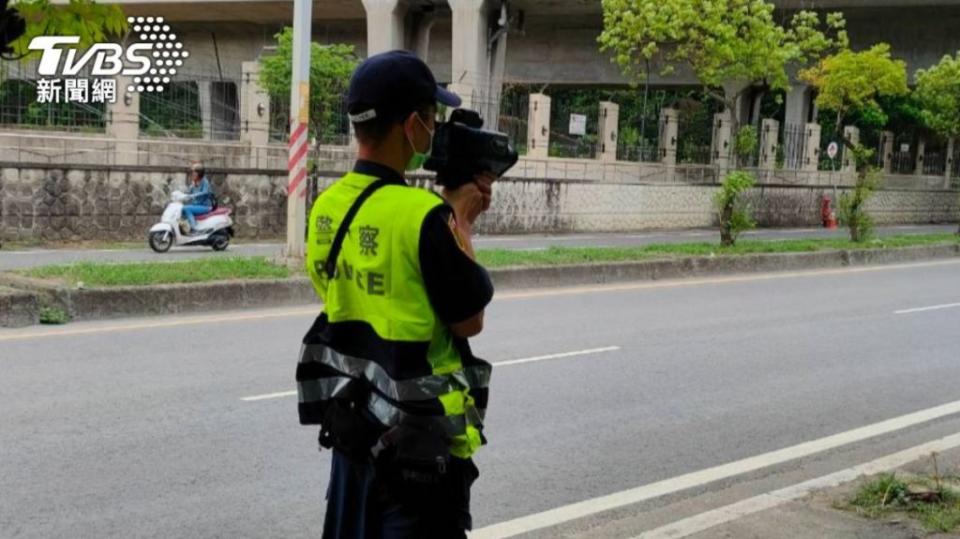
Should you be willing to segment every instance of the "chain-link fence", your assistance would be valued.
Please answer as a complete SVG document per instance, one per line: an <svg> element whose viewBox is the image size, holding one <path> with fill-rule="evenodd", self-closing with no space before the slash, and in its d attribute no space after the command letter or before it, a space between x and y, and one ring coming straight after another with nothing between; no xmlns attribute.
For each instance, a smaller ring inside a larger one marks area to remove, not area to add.
<svg viewBox="0 0 960 539"><path fill-rule="evenodd" d="M923 175L938 176L942 176L946 174L947 158L946 152L947 148L946 141L938 138L935 138L925 141L924 153L920 159L920 170Z"/></svg>
<svg viewBox="0 0 960 539"><path fill-rule="evenodd" d="M507 135L511 143L517 152L522 155L527 153L527 142L529 107L529 93L524 87L506 86L501 95L498 129Z"/></svg>
<svg viewBox="0 0 960 539"><path fill-rule="evenodd" d="M914 174L916 167L916 146L912 134L899 134L894 137L893 151L891 155L891 172L895 174Z"/></svg>
<svg viewBox="0 0 960 539"><path fill-rule="evenodd" d="M186 81L176 81L169 83L164 92L149 92L140 94L140 128L142 136L172 138L198 138L227 141L240 140L240 116L239 81L215 79L197 79Z"/></svg>
<svg viewBox="0 0 960 539"><path fill-rule="evenodd" d="M685 109L681 108L678 123L678 137L677 162L683 164L708 164L712 162L711 148L712 144L713 121L711 115L705 115L698 109Z"/></svg>
<svg viewBox="0 0 960 539"><path fill-rule="evenodd" d="M660 134L659 109L649 106L646 111L641 109L633 114L629 114L630 109L622 109L618 130L617 160L625 161L652 162L659 161L658 144Z"/></svg>
<svg viewBox="0 0 960 539"><path fill-rule="evenodd" d="M35 62L24 63L16 62L0 62L0 127L14 129L40 129L92 133L100 133L104 132L108 119L106 104L102 102L93 102L89 99L80 100L67 98L67 80L59 80L54 84L45 81L47 89L43 92L47 97L41 99L38 83L42 77L38 77ZM70 81L75 83L86 75L82 72ZM87 87L86 97L89 97L89 81L83 79ZM53 95L56 99L50 100Z"/></svg>
<svg viewBox="0 0 960 539"><path fill-rule="evenodd" d="M783 157L783 169L798 170L804 167L806 158L807 148L810 138L807 127L803 124L783 124L781 134L780 153ZM778 154L778 162L780 158Z"/></svg>
<svg viewBox="0 0 960 539"><path fill-rule="evenodd" d="M350 122L346 105L346 95L342 94L337 98L332 106L311 111L319 114L319 118L311 116L311 135L320 145L348 145L350 141ZM289 138L290 105L289 96L270 96L269 140L277 142L287 142Z"/></svg>

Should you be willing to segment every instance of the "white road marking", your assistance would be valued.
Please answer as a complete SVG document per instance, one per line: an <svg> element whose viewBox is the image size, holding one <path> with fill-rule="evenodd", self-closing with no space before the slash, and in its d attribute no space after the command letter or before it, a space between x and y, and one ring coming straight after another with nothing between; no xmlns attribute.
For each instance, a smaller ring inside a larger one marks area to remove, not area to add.
<svg viewBox="0 0 960 539"><path fill-rule="evenodd" d="M797 278L813 278L822 276L900 270L960 264L960 259L945 260L915 263L820 270L748 274L738 276L634 282L619 284L594 285L536 289L496 294L495 301L544 297L557 297L571 295L617 292L649 289L672 288ZM269 312L262 314L247 314L249 311L215 315L182 317L146 322L125 323L79 328L75 326L50 327L41 330L33 328L26 329L0 330L0 342L50 337L56 337L182 326L189 325L290 317L319 313L320 304L317 305Z"/></svg>
<svg viewBox="0 0 960 539"><path fill-rule="evenodd" d="M291 391L287 391L272 393L241 398L242 401L255 401L287 397L294 396L298 395L296 390Z"/></svg>
<svg viewBox="0 0 960 539"><path fill-rule="evenodd" d="M763 494L703 513L642 533L634 539L673 539L686 537L709 529L789 502L806 496L815 491L838 486L864 476L890 471L922 458L934 452L941 452L960 446L960 434L955 434L923 444L827 475L774 491Z"/></svg>
<svg viewBox="0 0 960 539"><path fill-rule="evenodd" d="M638 503L787 462L889 433L947 416L960 413L960 400L945 404L789 447L619 492L579 502L489 526L476 531L470 536L474 539L503 538L550 527L603 512Z"/></svg>
<svg viewBox="0 0 960 539"><path fill-rule="evenodd" d="M611 346L607 347L597 348L577 351L545 355L509 360L493 363L494 366L498 367L507 366L546 360L579 356L608 352L620 350L620 346Z"/></svg>
<svg viewBox="0 0 960 539"><path fill-rule="evenodd" d="M923 307L906 309L902 310L894 311L894 314L907 314L939 310L960 307L960 303L953 303L951 304L945 304Z"/></svg>
<svg viewBox="0 0 960 539"><path fill-rule="evenodd" d="M590 349L568 352L545 355L502 361L493 363L494 367L501 367L554 359L564 358L595 354L620 350L620 346L610 346L608 347ZM297 395L297 391L293 390L246 397L241 398L242 401L257 401L278 398L288 397Z"/></svg>

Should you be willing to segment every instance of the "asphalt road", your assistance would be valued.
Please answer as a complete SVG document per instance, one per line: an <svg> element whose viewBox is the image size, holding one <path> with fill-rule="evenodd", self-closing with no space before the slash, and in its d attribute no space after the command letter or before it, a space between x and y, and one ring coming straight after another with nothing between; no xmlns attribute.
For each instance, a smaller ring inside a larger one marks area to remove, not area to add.
<svg viewBox="0 0 960 539"><path fill-rule="evenodd" d="M960 262L944 261L864 271L849 270L500 294L488 310L486 331L472 343L477 354L494 362L597 349L605 350L495 367L486 430L491 443L476 458L482 474L474 490L474 516L481 527L775 450L960 399L960 305L896 314L898 310L960 303ZM299 339L313 318L306 308L0 330L0 538L105 537L317 537L330 456L316 451L316 429L298 426L294 397L241 400L291 389ZM795 475L822 469L858 455L845 449L779 467ZM924 442L929 430L918 428L879 438L876 444ZM676 505L719 487L704 484L662 502ZM601 528L585 537L632 537L633 528ZM600 526L629 515L622 512L591 516L591 525ZM960 425L955 416L933 426L956 432ZM725 481L724 488L754 481L752 476Z"/></svg>
<svg viewBox="0 0 960 539"><path fill-rule="evenodd" d="M27 268L43 265L68 263L84 261L108 261L119 262L175 260L214 256L240 255L245 256L273 256L281 253L283 246L278 243L235 243L224 253L217 253L206 247L192 247L176 248L165 254L160 255L153 252L144 243L144 247L135 249L46 249L0 250L0 271ZM478 248L528 250L559 246L573 247L584 246L594 247L637 246L659 243L674 243L708 241L718 241L718 233L714 230L680 230L636 233L611 233L552 235L477 236L475 242ZM744 237L762 239L841 238L848 236L845 229L829 230L821 229L766 229L749 232ZM877 230L879 235L949 233L956 231L956 225L918 225L910 226L881 227Z"/></svg>

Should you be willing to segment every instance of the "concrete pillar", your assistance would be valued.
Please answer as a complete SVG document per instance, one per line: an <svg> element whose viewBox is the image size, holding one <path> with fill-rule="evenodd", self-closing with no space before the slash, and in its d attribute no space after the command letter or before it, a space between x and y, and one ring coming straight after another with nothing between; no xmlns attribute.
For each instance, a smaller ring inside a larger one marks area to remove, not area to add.
<svg viewBox="0 0 960 539"><path fill-rule="evenodd" d="M883 172L886 174L892 174L892 163L894 151L895 135L892 131L883 131L881 135L881 148L882 154Z"/></svg>
<svg viewBox="0 0 960 539"><path fill-rule="evenodd" d="M952 137L948 139L944 159L945 167L944 178L945 182L943 187L947 189L951 187L951 180L954 163L954 158L955 138Z"/></svg>
<svg viewBox="0 0 960 539"><path fill-rule="evenodd" d="M213 105L212 94L212 81L206 80L197 80L198 90L198 99L201 119L203 138L210 141L213 137L213 113L212 109Z"/></svg>
<svg viewBox="0 0 960 539"><path fill-rule="evenodd" d="M821 126L816 123L807 123L805 127L806 142L805 147L805 154L802 163L801 170L814 172L818 170L819 166L821 135Z"/></svg>
<svg viewBox="0 0 960 539"><path fill-rule="evenodd" d="M409 23L407 30L407 48L415 53L420 58L426 60L428 56L431 30L436 20L435 14L431 11L420 11L408 17Z"/></svg>
<svg viewBox="0 0 960 539"><path fill-rule="evenodd" d="M728 169L731 163L732 149L732 134L731 130L732 124L730 118L731 111L725 111L714 115L712 143L711 144L712 162L719 167L722 174Z"/></svg>
<svg viewBox="0 0 960 539"><path fill-rule="evenodd" d="M795 84L790 90L786 92L785 109L785 125L801 126L807 124L810 118L811 108L811 100L808 86L801 84Z"/></svg>
<svg viewBox="0 0 960 539"><path fill-rule="evenodd" d="M617 157L618 139L619 105L612 102L600 102L599 107L599 120L598 133L600 137L597 158L603 161L616 161Z"/></svg>
<svg viewBox="0 0 960 539"><path fill-rule="evenodd" d="M771 171L776 168L777 154L779 143L779 121L772 119L765 119L761 121L760 136L760 153L758 167L763 170Z"/></svg>
<svg viewBox="0 0 960 539"><path fill-rule="evenodd" d="M139 109L140 94L136 92L129 92L127 88L132 84L132 78L127 76L118 76L116 85L117 91L117 98L115 102L107 104L108 122L106 126L106 136L118 140L114 145L113 165L138 165Z"/></svg>
<svg viewBox="0 0 960 539"><path fill-rule="evenodd" d="M396 49L401 49L405 47L405 28L404 21L409 4L402 0L361 0L366 13L367 47L367 56Z"/></svg>
<svg viewBox="0 0 960 539"><path fill-rule="evenodd" d="M496 8L491 0L448 0L452 13L452 64L450 89L459 94L463 99L465 107L478 110L487 127L496 129L499 112L499 103L504 72L507 34L506 30L507 20L505 8L494 18Z"/></svg>
<svg viewBox="0 0 960 539"><path fill-rule="evenodd" d="M918 140L917 147L916 159L915 164L915 175L923 175L924 173L925 142L922 138Z"/></svg>
<svg viewBox="0 0 960 539"><path fill-rule="evenodd" d="M679 110L671 108L663 108L660 113L660 117L659 142L658 147L661 163L671 167L677 163L677 151L679 120Z"/></svg>
<svg viewBox="0 0 960 539"><path fill-rule="evenodd" d="M544 94L529 94L527 149L527 155L531 157L540 158L544 158L548 157L550 126L550 115L551 101L550 97Z"/></svg>
<svg viewBox="0 0 960 539"><path fill-rule="evenodd" d="M269 139L270 100L268 95L260 84L260 62L253 61L241 63L242 72L241 105L241 141L246 142L253 146L267 146Z"/></svg>
<svg viewBox="0 0 960 539"><path fill-rule="evenodd" d="M837 141L843 151L842 158L842 171L846 173L852 173L856 172L856 160L853 151L840 141ZM844 138L855 146L859 145L860 141L860 129L854 126L845 126L843 132Z"/></svg>

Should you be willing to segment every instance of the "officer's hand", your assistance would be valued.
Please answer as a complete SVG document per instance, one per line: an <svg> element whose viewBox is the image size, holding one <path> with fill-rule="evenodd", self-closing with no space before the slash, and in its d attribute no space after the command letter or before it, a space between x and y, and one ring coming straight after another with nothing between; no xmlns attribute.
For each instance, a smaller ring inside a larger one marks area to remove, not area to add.
<svg viewBox="0 0 960 539"><path fill-rule="evenodd" d="M472 225L478 216L485 210L484 203L484 196L477 182L470 182L452 190L448 189L444 189L443 196L453 208L457 219L462 224Z"/></svg>
<svg viewBox="0 0 960 539"><path fill-rule="evenodd" d="M476 176L474 180L483 196L483 211L489 210L492 199L492 184L496 179L496 175L490 172L484 172Z"/></svg>

